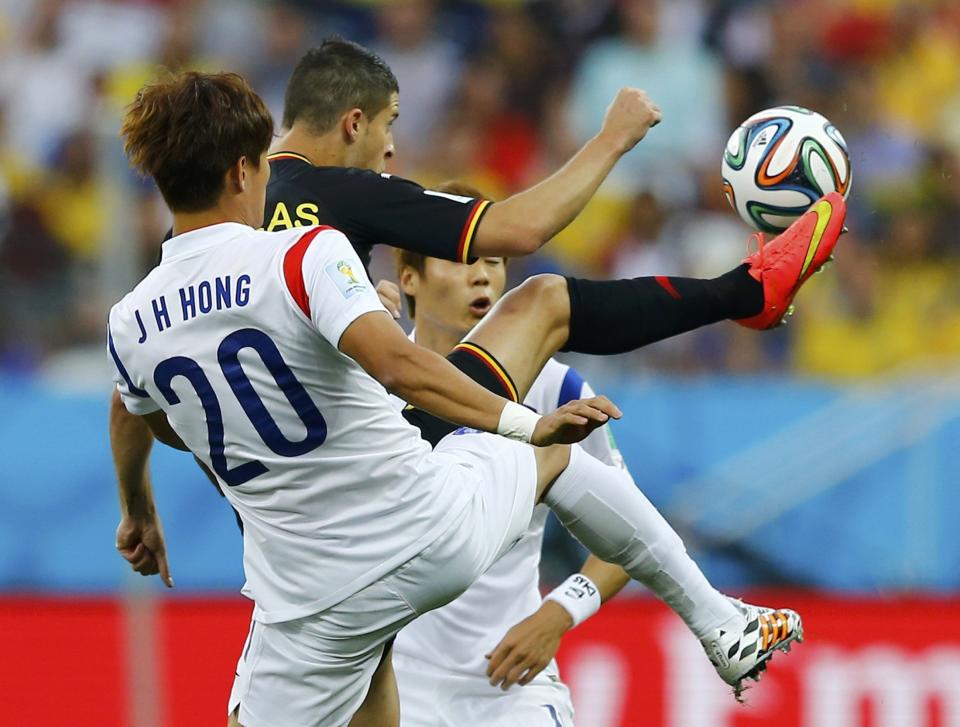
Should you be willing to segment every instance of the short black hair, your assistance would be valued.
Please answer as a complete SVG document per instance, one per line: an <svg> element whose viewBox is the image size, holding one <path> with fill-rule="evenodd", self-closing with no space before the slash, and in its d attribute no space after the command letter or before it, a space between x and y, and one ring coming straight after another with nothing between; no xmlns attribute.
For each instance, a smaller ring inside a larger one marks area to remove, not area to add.
<svg viewBox="0 0 960 727"><path fill-rule="evenodd" d="M125 151L135 169L153 178L172 212L191 212L204 210L213 206L224 189L226 171L243 156L256 168L273 139L273 120L264 103L243 78L233 73L212 74L190 71L169 75L140 89L134 101L126 109L121 128Z"/></svg>
<svg viewBox="0 0 960 727"><path fill-rule="evenodd" d="M356 43L335 36L326 39L306 53L297 64L286 88L282 124L288 130L296 122L302 120L316 133L324 133L330 130L342 114L353 108L359 108L371 118L388 105L391 93L400 91L397 79L387 64L377 55Z"/></svg>

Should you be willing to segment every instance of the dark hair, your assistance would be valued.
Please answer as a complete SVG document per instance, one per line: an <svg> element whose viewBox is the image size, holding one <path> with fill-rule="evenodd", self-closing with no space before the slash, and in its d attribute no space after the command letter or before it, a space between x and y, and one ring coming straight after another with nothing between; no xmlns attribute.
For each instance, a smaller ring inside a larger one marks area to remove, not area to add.
<svg viewBox="0 0 960 727"><path fill-rule="evenodd" d="M396 248L395 255L396 272L399 281L400 275L405 267L411 267L422 276L425 274L427 256L417 252ZM447 181L433 188L434 191L455 195L480 199L487 198L480 190L466 183L458 181ZM414 297L403 293L411 320L415 316L416 302Z"/></svg>
<svg viewBox="0 0 960 727"><path fill-rule="evenodd" d="M273 120L264 103L241 76L233 73L208 74L190 71L174 74L142 88L126 110L120 133L124 140L124 149L134 168L154 179L165 201L172 211L199 211L212 207L223 192L226 172L243 156L258 169L261 156L269 147L273 134Z"/></svg>
<svg viewBox="0 0 960 727"><path fill-rule="evenodd" d="M324 133L330 130L342 114L353 108L359 108L369 117L375 116L389 104L390 94L399 90L397 79L387 64L378 56L360 45L338 37L326 38L319 46L308 51L299 61L286 87L283 115L283 126L288 129L302 119L314 133Z"/></svg>

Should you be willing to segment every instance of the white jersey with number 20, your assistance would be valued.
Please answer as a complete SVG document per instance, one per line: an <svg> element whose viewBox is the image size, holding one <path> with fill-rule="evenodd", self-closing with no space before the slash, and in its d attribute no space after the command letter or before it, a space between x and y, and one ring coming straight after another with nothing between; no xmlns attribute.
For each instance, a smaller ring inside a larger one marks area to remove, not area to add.
<svg viewBox="0 0 960 727"><path fill-rule="evenodd" d="M256 601L255 618L265 622L287 621L321 611L376 581L431 543L469 500L471 488L460 486L430 453L430 447L390 404L386 390L337 347L342 334L359 316L385 310L347 238L333 228L303 228L281 232L260 232L241 224L223 223L177 235L164 244L163 260L133 291L111 309L107 345L116 369L116 382L128 410L139 415L162 409L179 437L211 470L244 523L245 593Z"/></svg>

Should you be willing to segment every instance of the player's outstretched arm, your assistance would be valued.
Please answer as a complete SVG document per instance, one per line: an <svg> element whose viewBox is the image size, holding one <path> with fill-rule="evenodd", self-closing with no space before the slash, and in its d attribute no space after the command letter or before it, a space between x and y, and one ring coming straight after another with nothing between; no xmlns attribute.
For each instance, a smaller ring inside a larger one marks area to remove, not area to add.
<svg viewBox="0 0 960 727"><path fill-rule="evenodd" d="M439 355L411 342L387 313L374 311L357 317L345 330L339 341L339 349L354 360L389 391L415 406L453 423L489 432L495 432L540 446L580 441L611 417L620 418L621 412L603 396L572 402L552 413L542 416L492 393L472 380Z"/></svg>
<svg viewBox="0 0 960 727"><path fill-rule="evenodd" d="M135 571L144 575L159 574L166 586L174 587L166 557L162 526L156 509L147 465L154 437L144 418L126 411L118 392L114 391L111 401L109 419L109 435L117 478L122 517L116 532L116 546L121 555Z"/></svg>
<svg viewBox="0 0 960 727"><path fill-rule="evenodd" d="M474 256L513 256L530 254L547 242L565 227L579 214L622 155L632 149L661 118L660 110L641 89L623 88L608 108L601 131L591 139L557 172L533 187L491 206L479 223L471 251Z"/></svg>
<svg viewBox="0 0 960 727"><path fill-rule="evenodd" d="M491 685L506 689L515 684L526 685L552 661L566 632L578 625L595 613L602 604L622 590L631 578L621 567L607 563L591 555L585 562L580 573L571 576L548 596L536 612L511 628L492 651L486 655L489 660L487 672Z"/></svg>

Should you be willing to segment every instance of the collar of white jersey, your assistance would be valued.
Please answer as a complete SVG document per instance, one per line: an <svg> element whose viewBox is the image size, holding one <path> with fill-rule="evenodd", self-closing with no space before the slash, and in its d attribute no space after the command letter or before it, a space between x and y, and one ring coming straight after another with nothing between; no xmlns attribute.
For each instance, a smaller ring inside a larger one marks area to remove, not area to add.
<svg viewBox="0 0 960 727"><path fill-rule="evenodd" d="M244 233L251 233L254 229L245 224L233 222L225 222L206 226L185 232L170 238L162 244L161 264L169 261L213 246Z"/></svg>

